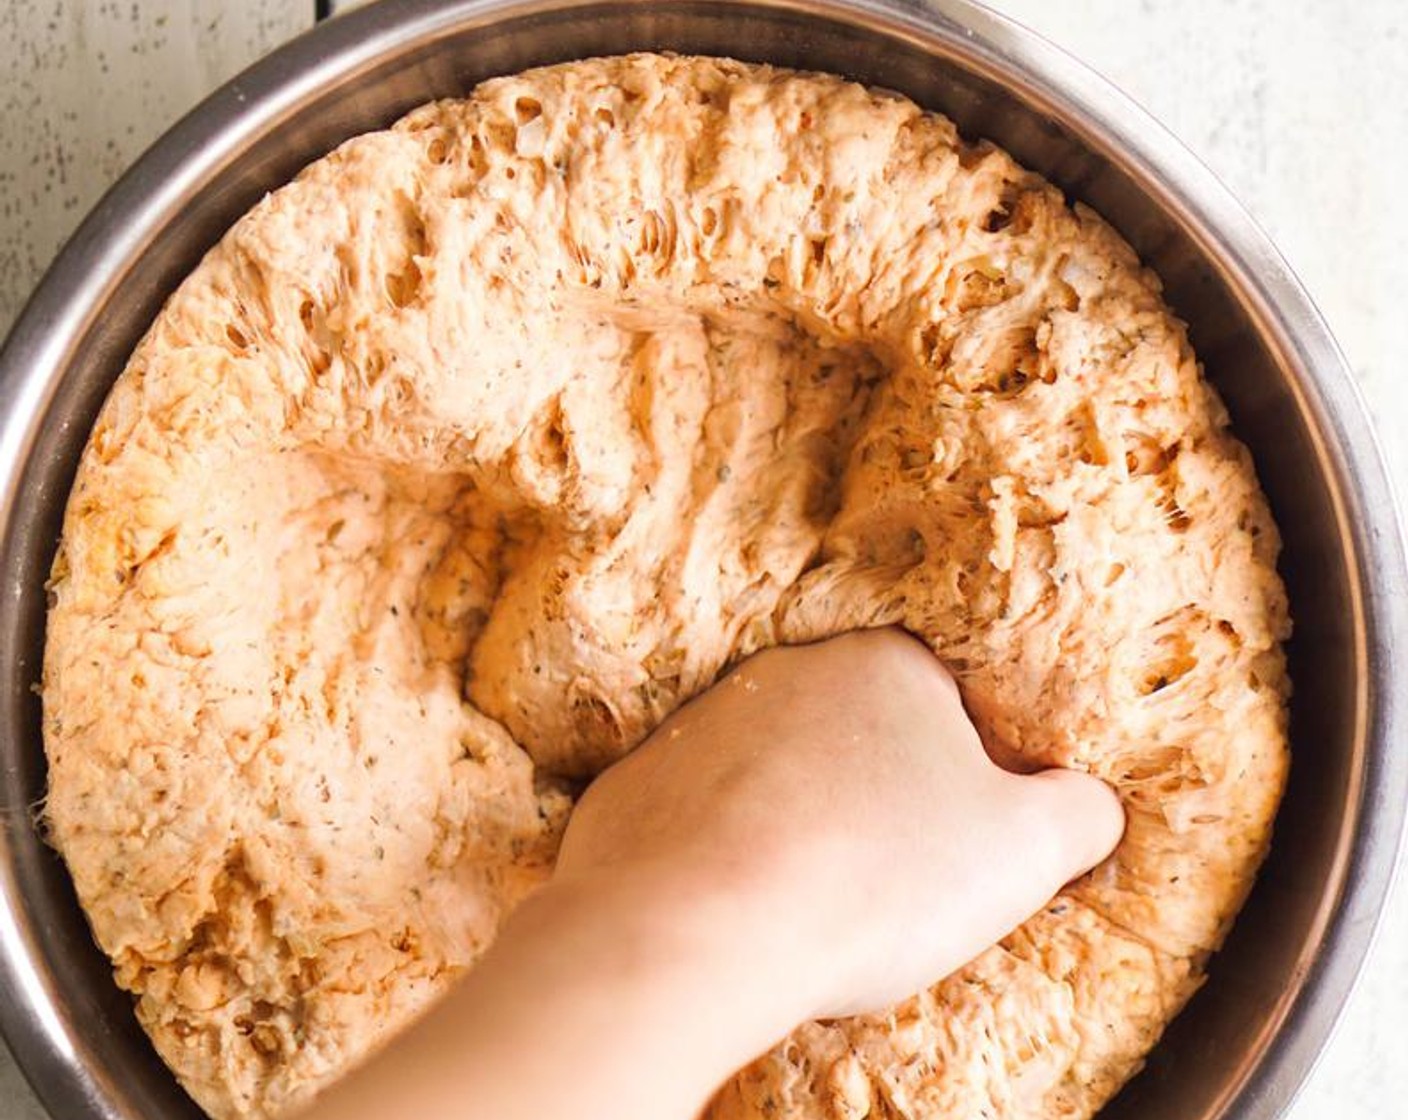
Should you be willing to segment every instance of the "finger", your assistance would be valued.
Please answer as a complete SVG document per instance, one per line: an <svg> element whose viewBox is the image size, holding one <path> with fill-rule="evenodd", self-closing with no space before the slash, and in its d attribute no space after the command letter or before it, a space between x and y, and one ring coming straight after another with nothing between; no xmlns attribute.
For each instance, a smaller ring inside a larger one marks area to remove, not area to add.
<svg viewBox="0 0 1408 1120"><path fill-rule="evenodd" d="M1108 785L1090 775L1066 769L1049 769L1024 780L1039 806L1033 821L1043 834L1038 841L1054 860L1054 871L1061 883L1068 882L1099 864L1114 850L1124 832L1125 818L1118 797Z"/></svg>

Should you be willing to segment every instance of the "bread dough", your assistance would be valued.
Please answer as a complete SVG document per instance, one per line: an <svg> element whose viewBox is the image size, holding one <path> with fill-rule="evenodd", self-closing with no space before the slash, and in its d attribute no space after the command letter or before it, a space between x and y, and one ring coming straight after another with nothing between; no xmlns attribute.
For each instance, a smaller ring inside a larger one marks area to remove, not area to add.
<svg viewBox="0 0 1408 1120"><path fill-rule="evenodd" d="M1285 770L1284 593L1273 568L1279 542L1248 458L1151 275L1103 221L988 144L965 142L946 119L840 79L714 60L643 55L563 65L484 83L471 98L419 107L391 129L350 140L243 217L171 298L114 387L82 457L55 566L43 694L51 784L46 815L100 943L162 1056L216 1118L284 1114L422 1008L482 953L507 911L548 874L574 789L750 650L894 623L919 634L954 670L989 748L1010 763L1088 769L1119 788L1130 822L1117 854L972 965L884 1016L805 1026L729 1084L710 1109L723 1118L1087 1117L1120 1086L1196 986L1263 858Z"/></svg>

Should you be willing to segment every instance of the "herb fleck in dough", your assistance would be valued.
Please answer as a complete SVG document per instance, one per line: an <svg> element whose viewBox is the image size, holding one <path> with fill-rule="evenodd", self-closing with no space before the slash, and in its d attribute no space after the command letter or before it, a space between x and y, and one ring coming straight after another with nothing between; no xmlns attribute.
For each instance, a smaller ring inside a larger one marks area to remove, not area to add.
<svg viewBox="0 0 1408 1120"><path fill-rule="evenodd" d="M713 1120L1089 1116L1121 1085L1197 985L1263 858L1285 771L1285 595L1273 569L1279 542L1248 458L1151 276L1109 226L990 145L965 143L946 119L842 80L715 60L642 55L561 65L483 84L468 100L432 103L318 161L242 218L170 299L114 387L82 458L55 567L44 685L50 824L95 932L161 1055L216 1118L280 1116L436 997L484 951L506 913L549 873L575 784L619 757L730 662L760 647L893 623L919 634L954 670L989 748L1004 761L1085 768L1118 787L1130 824L1117 853L995 948L890 1014L805 1026L733 1080L710 1107Z"/></svg>

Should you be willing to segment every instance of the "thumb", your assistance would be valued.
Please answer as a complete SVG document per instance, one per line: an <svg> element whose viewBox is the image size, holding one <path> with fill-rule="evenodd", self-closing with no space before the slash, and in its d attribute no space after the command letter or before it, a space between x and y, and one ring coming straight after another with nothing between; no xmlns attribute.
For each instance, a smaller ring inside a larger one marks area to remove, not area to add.
<svg viewBox="0 0 1408 1120"><path fill-rule="evenodd" d="M1023 779L1036 803L1033 822L1042 832L1042 846L1051 857L1054 876L1063 884L1093 868L1113 851L1124 831L1125 816L1117 795L1106 783L1085 773L1063 769L1050 769Z"/></svg>

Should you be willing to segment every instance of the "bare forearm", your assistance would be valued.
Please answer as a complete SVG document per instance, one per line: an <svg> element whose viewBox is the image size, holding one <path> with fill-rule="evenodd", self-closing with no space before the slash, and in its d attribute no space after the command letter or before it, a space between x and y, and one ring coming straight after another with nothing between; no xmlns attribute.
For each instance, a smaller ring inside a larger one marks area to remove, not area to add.
<svg viewBox="0 0 1408 1120"><path fill-rule="evenodd" d="M780 967L765 954L742 950L740 937L721 935L731 921L729 901L675 885L628 880L617 884L575 883L551 885L515 914L497 945L463 983L417 1028L414 1047L393 1046L322 1099L305 1120L379 1120L397 1114L432 1120L490 1117L501 1120L571 1117L575 1120L688 1120L726 1076L789 1030L805 1010L778 1004L777 985L758 975Z"/></svg>

